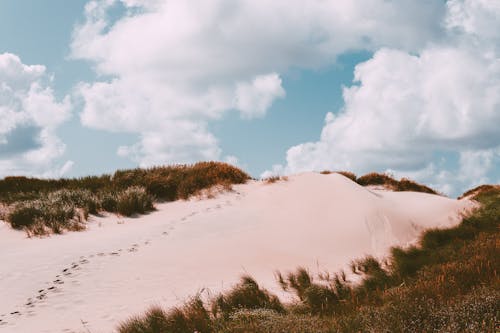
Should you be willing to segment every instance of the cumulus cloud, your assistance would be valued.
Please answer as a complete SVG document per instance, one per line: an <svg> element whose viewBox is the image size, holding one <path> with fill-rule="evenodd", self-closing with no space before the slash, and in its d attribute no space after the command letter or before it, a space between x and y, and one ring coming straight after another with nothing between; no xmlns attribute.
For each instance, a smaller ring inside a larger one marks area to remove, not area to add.
<svg viewBox="0 0 500 333"><path fill-rule="evenodd" d="M39 65L24 65L18 56L8 53L2 53L0 59L0 176L19 174L46 176L60 176L59 170L53 171L58 168L54 161L63 154L65 147L55 133L56 128L70 117L71 102L68 96L61 101L56 99L50 86L52 77L46 73L46 67ZM67 171L68 167L63 169Z"/></svg>
<svg viewBox="0 0 500 333"><path fill-rule="evenodd" d="M120 147L119 154L133 158L144 165L165 162L192 161L201 157L219 158L221 153L216 140L207 130L207 121L220 118L227 111L238 110L243 118L263 117L274 101L285 96L280 75L291 67L316 68L332 64L337 56L347 51L364 49L375 50L384 46L392 46L413 52L441 35L444 4L437 1L416 2L411 0L393 1L378 0L310 1L265 1L247 0L238 2L226 0L209 1L161 0L107 0L88 2L85 8L85 21L75 28L71 46L72 57L91 61L102 79L97 82L79 84L78 93L85 103L81 118L83 125L106 130L139 133L140 142L130 147ZM125 7L125 14L114 21L110 18L109 11L117 5Z"/></svg>
<svg viewBox="0 0 500 333"><path fill-rule="evenodd" d="M383 48L375 52L372 58L356 66L354 73L354 84L343 91L344 107L337 115L328 114L319 141L297 145L288 150L285 171L290 172L327 169L345 169L361 172L391 170L398 175L409 175L436 185L449 193L455 193L465 186L488 181L488 172L492 171L492 160L498 160L500 143L500 132L497 125L500 121L500 55L498 51L500 6L490 1L456 1L447 1L448 10L443 22L447 29L447 38L412 53L394 48ZM452 177L446 170L455 169L459 174Z"/></svg>

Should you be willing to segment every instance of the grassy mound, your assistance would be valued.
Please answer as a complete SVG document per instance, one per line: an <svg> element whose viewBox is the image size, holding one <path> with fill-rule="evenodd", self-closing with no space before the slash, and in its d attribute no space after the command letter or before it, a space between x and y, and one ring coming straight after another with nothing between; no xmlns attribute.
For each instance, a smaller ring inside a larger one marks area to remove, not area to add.
<svg viewBox="0 0 500 333"><path fill-rule="evenodd" d="M294 333L367 332L494 332L500 316L500 278L498 274L500 267L498 246L500 219L500 188L494 187L475 194L473 198L483 205L472 214L465 217L460 225L450 229L426 231L421 237L419 246L407 248L393 248L390 257L384 262L368 257L353 261L351 267L353 273L361 276L361 282L355 284L347 279L344 272L314 276L302 267L285 275L277 272L277 279L283 290L295 296L296 302L284 305L274 296L260 289L254 280L247 277L231 290L213 299L211 312L201 303L197 304L207 322L203 329L196 329L201 333L250 333L265 332L269 333L288 332ZM177 326L164 331L152 330L145 326L134 326L133 322L149 322L155 318L148 312L119 325L119 333L192 332Z"/></svg>
<svg viewBox="0 0 500 333"><path fill-rule="evenodd" d="M239 169L225 163L213 162L202 162L192 165L181 165L116 171L113 175L92 176L72 179L43 179L20 177L7 177L0 181L0 203L7 207L2 217L16 229L25 229L29 234L38 235L50 233L59 233L65 230L82 230L85 226L84 222L90 214L97 214L102 211L117 213L126 216L145 213L153 210L155 201L169 201L187 198L213 186L221 185L227 188L232 184L245 183L250 177Z"/></svg>

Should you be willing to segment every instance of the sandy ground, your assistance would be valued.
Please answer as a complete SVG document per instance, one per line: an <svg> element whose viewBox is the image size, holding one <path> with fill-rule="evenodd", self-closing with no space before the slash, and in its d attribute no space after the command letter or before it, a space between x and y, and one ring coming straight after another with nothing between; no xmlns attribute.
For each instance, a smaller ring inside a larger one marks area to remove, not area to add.
<svg viewBox="0 0 500 333"><path fill-rule="evenodd" d="M306 173L272 184L257 182L235 186L233 192L223 194L214 199L181 201L157 205L158 211L138 218L123 218L112 215L105 217L92 217L87 231L70 233L43 238L28 239L24 233L10 229L7 224L0 221L0 332L89 332L96 333L113 332L117 324L131 315L141 313L152 304L177 305L193 294L201 291L204 295L228 288L246 273L254 276L261 285L275 292L279 291L274 275L275 270L290 271L302 264L312 272L335 271L345 267L351 260L369 254L383 257L391 246L412 244L424 228L453 226L459 222L461 213L474 205L468 200L455 200L428 194L408 192L394 192L366 189L337 174L325 175Z"/></svg>

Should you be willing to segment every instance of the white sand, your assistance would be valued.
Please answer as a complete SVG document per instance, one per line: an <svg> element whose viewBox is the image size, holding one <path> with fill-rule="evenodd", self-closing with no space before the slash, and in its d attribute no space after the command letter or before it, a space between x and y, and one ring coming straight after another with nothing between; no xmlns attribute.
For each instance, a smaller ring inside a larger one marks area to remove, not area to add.
<svg viewBox="0 0 500 333"><path fill-rule="evenodd" d="M423 228L452 226L460 221L459 214L473 205L469 200L456 200L421 193L368 190L337 174L324 175L308 173L290 177L289 181L270 184L255 182L234 187L235 191L221 195L214 199L182 201L157 205L158 211L139 218L93 217L86 232L73 232L41 239L27 239L24 233L11 230L6 223L0 223L0 332L88 332L97 333L112 332L119 322L131 315L140 313L153 304L176 305L203 288L212 292L229 288L244 273L249 273L268 289L279 291L273 275L276 268L287 272L302 264L312 272L338 270L354 259L369 254L384 256L391 246L408 244L415 241ZM59 279L63 284L53 283Z"/></svg>

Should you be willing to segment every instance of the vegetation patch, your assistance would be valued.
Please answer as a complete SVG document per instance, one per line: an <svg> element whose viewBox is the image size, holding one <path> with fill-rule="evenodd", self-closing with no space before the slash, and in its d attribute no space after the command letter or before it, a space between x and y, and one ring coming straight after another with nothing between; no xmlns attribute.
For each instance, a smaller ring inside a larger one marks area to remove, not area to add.
<svg viewBox="0 0 500 333"><path fill-rule="evenodd" d="M281 176L275 175L277 176L272 176L265 178L261 179L267 184L270 184L275 183L279 181L288 181L288 177L286 176Z"/></svg>
<svg viewBox="0 0 500 333"><path fill-rule="evenodd" d="M374 185L379 185L384 186L394 191L407 191L420 192L432 194L439 194L438 192L425 185L417 183L409 179L405 178L398 180L387 174L375 173L369 173L357 178L356 181L359 185L365 186Z"/></svg>
<svg viewBox="0 0 500 333"><path fill-rule="evenodd" d="M146 213L154 209L154 201L169 201L188 198L212 187L219 186L225 189L230 189L231 185L245 183L250 177L239 169L225 163L213 162L201 162L191 165L180 165L116 171L113 175L92 176L72 179L42 179L22 177L7 177L0 181L0 201L2 217L15 229L24 229L31 235L41 235L51 233L60 233L66 230L81 230L85 228L85 222L90 214L98 214L104 211L129 216Z"/></svg>

